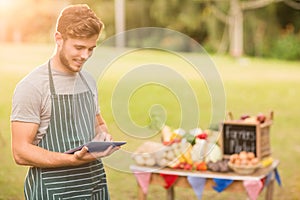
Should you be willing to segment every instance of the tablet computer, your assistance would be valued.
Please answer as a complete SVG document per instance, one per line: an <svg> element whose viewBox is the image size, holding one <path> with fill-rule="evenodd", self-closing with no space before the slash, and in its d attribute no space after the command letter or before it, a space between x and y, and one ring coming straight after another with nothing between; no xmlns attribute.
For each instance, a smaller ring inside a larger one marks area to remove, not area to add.
<svg viewBox="0 0 300 200"><path fill-rule="evenodd" d="M77 151L81 150L84 146L87 146L89 152L100 152L104 151L110 146L121 146L127 143L125 142L127 141L106 141L98 142L92 141L85 144L69 150L64 153L72 154Z"/></svg>

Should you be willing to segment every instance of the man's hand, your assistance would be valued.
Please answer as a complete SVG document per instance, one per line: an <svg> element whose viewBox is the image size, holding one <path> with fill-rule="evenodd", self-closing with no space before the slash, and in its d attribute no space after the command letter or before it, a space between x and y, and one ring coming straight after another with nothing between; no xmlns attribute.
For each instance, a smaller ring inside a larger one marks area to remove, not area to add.
<svg viewBox="0 0 300 200"><path fill-rule="evenodd" d="M108 135L108 129L104 120L102 116L100 115L102 114L97 114L96 116L96 120L95 135L95 139L94 137L93 141L112 141L112 137L109 133Z"/></svg>
<svg viewBox="0 0 300 200"><path fill-rule="evenodd" d="M88 149L85 145L80 151L76 151L74 154L75 161L74 162L75 165L78 165L90 162L110 155L114 152L120 149L121 148L117 146L115 147L111 146L104 151L102 152L94 152L92 153L88 152Z"/></svg>
<svg viewBox="0 0 300 200"><path fill-rule="evenodd" d="M109 134L105 132L98 132L95 137L94 137L92 141L112 141L112 136Z"/></svg>

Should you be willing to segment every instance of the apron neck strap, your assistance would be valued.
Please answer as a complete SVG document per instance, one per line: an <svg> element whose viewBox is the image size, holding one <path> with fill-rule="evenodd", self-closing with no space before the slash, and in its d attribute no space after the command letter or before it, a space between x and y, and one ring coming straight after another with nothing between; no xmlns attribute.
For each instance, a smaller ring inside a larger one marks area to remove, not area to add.
<svg viewBox="0 0 300 200"><path fill-rule="evenodd" d="M50 85L50 91L52 95L55 95L56 94L54 84L52 73L51 69L50 60L48 62L49 81ZM92 94L93 94L93 93L86 80L80 71L79 74L81 78L81 79L87 87Z"/></svg>
<svg viewBox="0 0 300 200"><path fill-rule="evenodd" d="M54 85L52 73L50 64L50 60L49 59L48 63L49 81L50 87L50 91L52 95L56 94Z"/></svg>
<svg viewBox="0 0 300 200"><path fill-rule="evenodd" d="M81 79L87 87L88 89L93 95L94 97L94 95L89 85L84 77L80 71L79 74L81 78Z"/></svg>

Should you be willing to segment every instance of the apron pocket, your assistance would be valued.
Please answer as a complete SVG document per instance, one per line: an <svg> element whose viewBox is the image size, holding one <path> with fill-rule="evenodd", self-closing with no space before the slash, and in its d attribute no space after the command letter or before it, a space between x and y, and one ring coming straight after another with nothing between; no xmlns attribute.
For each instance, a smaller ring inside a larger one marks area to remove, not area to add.
<svg viewBox="0 0 300 200"><path fill-rule="evenodd" d="M47 199L70 199L72 198L77 199L90 199L93 193L101 192L102 188L106 187L106 176L102 164L96 163L90 163L92 164L83 165L79 167L65 168L46 169L42 169L42 178L43 184L46 189Z"/></svg>

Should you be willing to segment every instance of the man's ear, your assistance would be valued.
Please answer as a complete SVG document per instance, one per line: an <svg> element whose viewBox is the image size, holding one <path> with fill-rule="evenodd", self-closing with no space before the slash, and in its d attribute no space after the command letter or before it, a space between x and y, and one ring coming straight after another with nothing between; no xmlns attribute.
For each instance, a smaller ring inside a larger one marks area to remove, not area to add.
<svg viewBox="0 0 300 200"><path fill-rule="evenodd" d="M55 41L58 47L60 47L63 43L63 38L60 32L55 32Z"/></svg>

